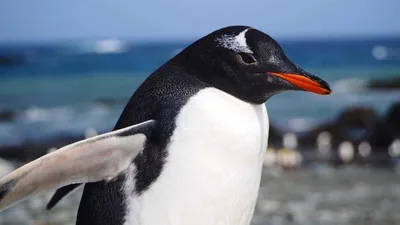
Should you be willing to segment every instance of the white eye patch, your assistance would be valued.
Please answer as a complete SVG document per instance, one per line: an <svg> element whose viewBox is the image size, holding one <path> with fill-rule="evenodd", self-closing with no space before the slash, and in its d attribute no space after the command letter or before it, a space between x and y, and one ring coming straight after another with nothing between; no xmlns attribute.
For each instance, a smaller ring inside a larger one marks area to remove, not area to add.
<svg viewBox="0 0 400 225"><path fill-rule="evenodd" d="M247 44L245 35L246 33L250 28L247 28L247 29L241 32L237 35L224 35L219 38L215 39L218 43L218 45L225 48L230 49L236 52L248 53L251 54L253 53Z"/></svg>

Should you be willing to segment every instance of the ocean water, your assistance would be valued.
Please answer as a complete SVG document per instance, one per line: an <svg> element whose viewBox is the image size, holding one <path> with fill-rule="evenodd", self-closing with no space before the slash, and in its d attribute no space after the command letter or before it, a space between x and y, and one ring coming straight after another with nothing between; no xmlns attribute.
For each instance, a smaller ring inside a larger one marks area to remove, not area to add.
<svg viewBox="0 0 400 225"><path fill-rule="evenodd" d="M187 46L191 42L149 43L137 43L112 40L56 43L5 45L0 46L0 112L6 110L11 111L16 115L12 121L0 121L0 145L15 145L26 142L43 141L57 136L82 134L85 129L91 127L103 132L112 129L129 97L146 77L154 70ZM382 116L393 102L400 100L400 91L368 91L364 88L372 79L386 79L400 75L400 38L380 39L320 40L278 40L290 59L304 69L316 74L330 83L334 93L329 96L320 96L304 92L287 92L273 97L266 103L271 120L279 126L294 130L305 130L323 121L332 120L346 107L360 105L372 107Z"/></svg>

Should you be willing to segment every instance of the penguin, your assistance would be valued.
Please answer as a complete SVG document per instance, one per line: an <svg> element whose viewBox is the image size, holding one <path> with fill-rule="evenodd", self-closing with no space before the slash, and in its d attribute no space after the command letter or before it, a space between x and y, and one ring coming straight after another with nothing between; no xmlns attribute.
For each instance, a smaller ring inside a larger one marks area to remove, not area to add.
<svg viewBox="0 0 400 225"><path fill-rule="evenodd" d="M301 90L323 95L331 94L331 90L327 82L295 65L285 54L281 47L272 37L261 31L248 26L228 26L210 33L191 44L156 70L136 89L119 118L112 132L98 135L56 150L21 167L0 180L0 209L5 209L31 196L59 188L47 206L49 210L64 196L79 186L84 185L76 221L76 225L152 225L157 224L190 225L249 225L252 218L259 190L264 154L268 144L269 125L268 114L264 103L275 94L290 90Z"/></svg>

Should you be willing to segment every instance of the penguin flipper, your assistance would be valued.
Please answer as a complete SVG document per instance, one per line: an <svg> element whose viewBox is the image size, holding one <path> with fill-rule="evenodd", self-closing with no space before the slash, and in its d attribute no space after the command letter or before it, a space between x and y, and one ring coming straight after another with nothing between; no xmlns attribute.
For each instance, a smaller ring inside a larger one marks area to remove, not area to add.
<svg viewBox="0 0 400 225"><path fill-rule="evenodd" d="M48 191L73 184L78 184L102 181L109 181L116 177L128 168L133 160L143 149L146 141L151 134L156 122L153 120L149 120L142 123L100 135L71 144L54 151L20 167L4 177L0 179L0 211L4 210L13 205L29 197Z"/></svg>

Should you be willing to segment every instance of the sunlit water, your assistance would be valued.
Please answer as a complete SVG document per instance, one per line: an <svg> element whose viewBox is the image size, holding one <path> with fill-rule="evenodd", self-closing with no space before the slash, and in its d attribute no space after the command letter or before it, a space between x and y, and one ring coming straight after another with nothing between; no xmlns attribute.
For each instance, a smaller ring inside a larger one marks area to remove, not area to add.
<svg viewBox="0 0 400 225"><path fill-rule="evenodd" d="M0 121L0 145L16 145L28 142L42 141L63 136L80 135L87 127L92 127L102 132L112 129L130 96L147 76L165 62L179 52L193 40L185 42L178 41L169 43L150 43L120 42L116 40L104 40L97 42L92 41L57 43L50 43L39 45L30 44L14 46L8 45L0 46L0 55L9 55L17 57L21 61L13 65L0 65L0 110L9 110L16 114L12 121ZM277 124L288 129L300 130L319 122L334 119L341 111L350 106L359 105L371 107L381 115L385 113L392 104L400 99L400 91L361 91L367 83L374 79L383 79L400 75L400 38L390 38L342 40L278 40L285 52L292 61L304 69L316 74L331 84L334 93L329 96L321 96L303 92L287 92L273 97L267 102L270 118Z"/></svg>

